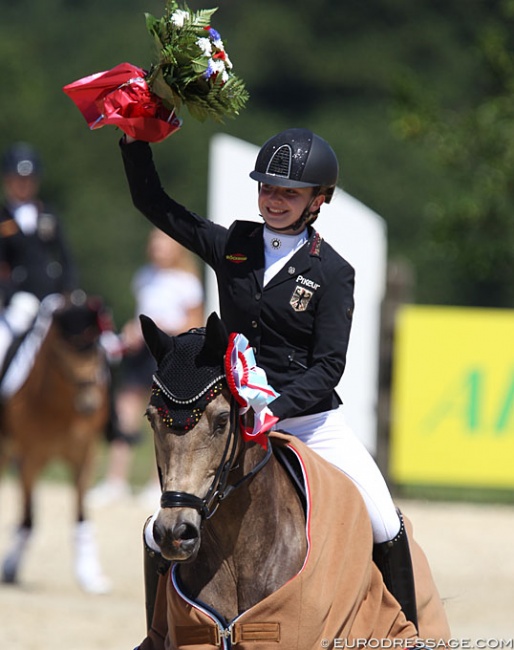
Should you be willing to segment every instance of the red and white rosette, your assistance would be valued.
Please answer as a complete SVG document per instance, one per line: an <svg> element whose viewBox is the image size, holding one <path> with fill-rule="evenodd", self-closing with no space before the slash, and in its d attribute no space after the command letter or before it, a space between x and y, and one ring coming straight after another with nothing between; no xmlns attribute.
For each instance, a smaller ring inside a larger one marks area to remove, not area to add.
<svg viewBox="0 0 514 650"><path fill-rule="evenodd" d="M253 349L244 335L232 333L229 338L229 342L225 357L225 366L227 382L231 392L240 406L240 413L244 414L251 408L254 412L254 419L253 430L241 424L242 435L245 440L257 442L266 448L267 443L265 434L275 425L278 419L268 408L268 404L280 395L268 383L265 371L257 366Z"/></svg>

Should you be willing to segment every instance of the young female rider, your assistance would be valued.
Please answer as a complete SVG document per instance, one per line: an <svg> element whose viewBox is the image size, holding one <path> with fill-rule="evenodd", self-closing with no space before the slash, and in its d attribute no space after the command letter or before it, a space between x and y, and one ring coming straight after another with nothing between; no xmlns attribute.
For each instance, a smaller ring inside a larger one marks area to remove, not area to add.
<svg viewBox="0 0 514 650"><path fill-rule="evenodd" d="M121 147L127 176L134 205L156 226L198 255L213 268L217 276L221 316L229 332L243 333L255 350L258 364L266 371L269 382L281 395L268 405L278 422L276 427L295 435L351 477L360 490L369 511L374 535L374 558L382 571L387 586L401 604L407 617L416 624L416 609L409 549L401 518L394 505L384 480L372 458L345 423L340 400L334 390L344 371L353 311L354 270L312 227L323 203L331 200L338 179L338 163L334 152L327 142L307 129L291 128L269 139L260 150L251 177L259 183L258 205L264 224L236 220L229 229L198 216L171 199L161 187L148 144L123 137Z"/></svg>

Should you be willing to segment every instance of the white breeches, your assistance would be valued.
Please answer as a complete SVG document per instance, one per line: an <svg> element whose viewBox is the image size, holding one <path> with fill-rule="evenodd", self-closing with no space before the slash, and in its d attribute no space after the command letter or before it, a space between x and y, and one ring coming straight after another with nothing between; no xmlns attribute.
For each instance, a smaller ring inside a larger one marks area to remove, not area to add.
<svg viewBox="0 0 514 650"><path fill-rule="evenodd" d="M13 295L9 304L3 311L0 317L0 365L3 361L7 351L14 337L23 334L28 330L37 314L39 306L39 301L34 295L27 292L19 291Z"/></svg>
<svg viewBox="0 0 514 650"><path fill-rule="evenodd" d="M37 314L39 306L39 300L33 295L29 293L20 291L14 294L9 304L0 315L0 369L2 368L9 348L15 337L25 333L31 326Z"/></svg>
<svg viewBox="0 0 514 650"><path fill-rule="evenodd" d="M33 295L24 291L19 291L12 296L10 302L0 315L0 368L3 366L7 352L14 338L28 331L32 325L39 309L39 300ZM12 362L3 378L0 393L2 398L8 397L15 391L10 388L14 383L16 391L19 387L18 383L12 378L18 376L20 372L17 368L19 363L16 358Z"/></svg>
<svg viewBox="0 0 514 650"><path fill-rule="evenodd" d="M346 423L341 407L334 410L312 415L290 418L279 421L274 428L282 430L295 436L326 460L344 472L357 486L366 504L372 524L374 543L380 543L393 539L400 530L400 520L385 480L371 455Z"/></svg>

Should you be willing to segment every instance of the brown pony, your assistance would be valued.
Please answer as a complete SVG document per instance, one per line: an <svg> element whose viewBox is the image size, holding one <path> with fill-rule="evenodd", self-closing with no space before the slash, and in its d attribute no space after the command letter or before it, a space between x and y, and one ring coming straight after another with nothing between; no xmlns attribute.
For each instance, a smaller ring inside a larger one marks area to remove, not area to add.
<svg viewBox="0 0 514 650"><path fill-rule="evenodd" d="M155 609L152 594L146 594L150 612L148 633L139 650L222 648L270 650L280 644L289 650L334 647L336 637L344 644L361 639L418 639L418 633L385 587L380 570L372 563L372 531L365 506L354 484L342 473L292 437L273 432L264 445L244 441L239 432L238 406L228 387L223 359L228 341L220 320L212 313L205 328L169 338L149 318L141 317L145 339L158 364L147 414L154 432L157 463L162 487L161 507L145 525L145 541L149 557L167 560L172 566L159 579ZM443 639L450 633L429 571L422 578L418 596L420 633ZM422 556L422 571L428 568Z"/></svg>
<svg viewBox="0 0 514 650"><path fill-rule="evenodd" d="M100 300L86 296L80 292L67 299L57 295L50 296L43 301L34 326L19 347L8 369L3 383L4 393L0 427L0 461L4 466L8 458L14 459L21 485L23 504L22 518L3 562L2 574L3 582L17 583L20 564L34 524L33 493L35 483L41 472L50 461L57 459L64 461L70 468L76 492L75 567L76 578L83 589L93 593L105 593L109 585L100 568L92 528L84 509L84 496L89 484L98 441L107 424L109 416L109 373L104 352L99 344L102 316L105 312ZM33 359L32 364L20 380L27 355ZM16 385L8 387L14 377Z"/></svg>

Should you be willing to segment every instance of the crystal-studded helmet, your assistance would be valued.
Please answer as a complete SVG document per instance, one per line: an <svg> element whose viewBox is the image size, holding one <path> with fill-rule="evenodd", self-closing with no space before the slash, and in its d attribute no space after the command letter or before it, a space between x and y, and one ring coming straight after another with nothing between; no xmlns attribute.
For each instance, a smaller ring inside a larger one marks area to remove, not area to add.
<svg viewBox="0 0 514 650"><path fill-rule="evenodd" d="M30 145L24 142L17 142L9 147L3 154L2 163L2 171L4 175L11 174L15 174L22 177L36 176L40 174L41 170L41 165L39 156L35 149Z"/></svg>
<svg viewBox="0 0 514 650"><path fill-rule="evenodd" d="M319 192L325 196L325 201L329 204L335 189L339 171L337 158L332 148L326 141L309 130L304 128L290 128L270 138L261 148L256 160L255 168L250 174L251 178L261 183L284 187L320 187Z"/></svg>

